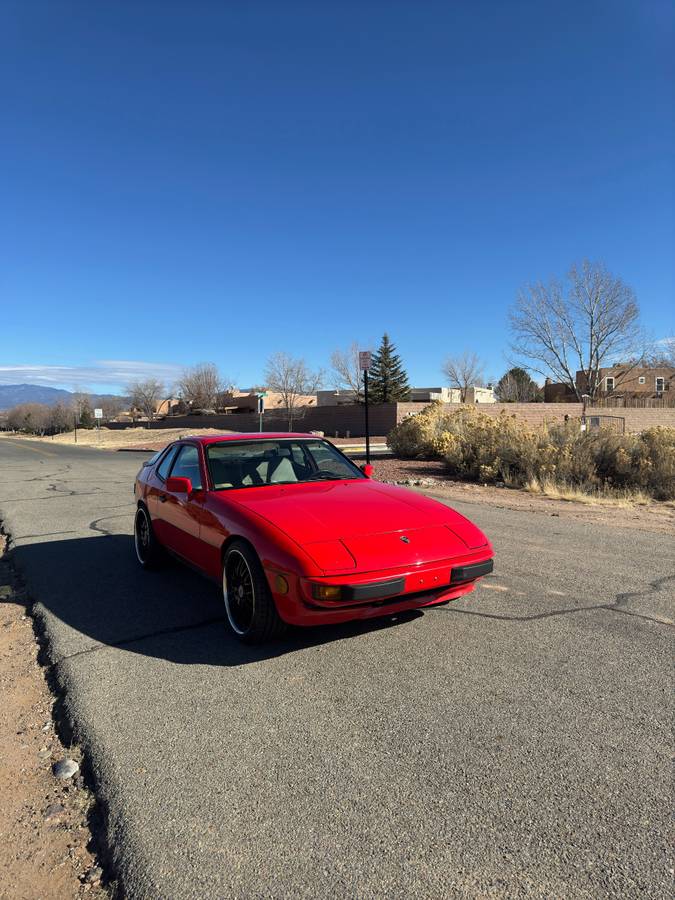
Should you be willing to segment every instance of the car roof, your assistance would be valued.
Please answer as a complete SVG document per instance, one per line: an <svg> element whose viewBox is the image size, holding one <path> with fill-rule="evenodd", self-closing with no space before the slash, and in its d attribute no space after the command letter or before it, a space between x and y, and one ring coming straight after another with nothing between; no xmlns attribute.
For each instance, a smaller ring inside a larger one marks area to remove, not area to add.
<svg viewBox="0 0 675 900"><path fill-rule="evenodd" d="M231 433L211 435L186 435L178 440L185 441L193 441L199 443L203 446L228 441L239 441L243 439L252 441L265 440L274 440L300 438L318 440L323 440L320 436L307 433L283 432L241 432L239 433Z"/></svg>

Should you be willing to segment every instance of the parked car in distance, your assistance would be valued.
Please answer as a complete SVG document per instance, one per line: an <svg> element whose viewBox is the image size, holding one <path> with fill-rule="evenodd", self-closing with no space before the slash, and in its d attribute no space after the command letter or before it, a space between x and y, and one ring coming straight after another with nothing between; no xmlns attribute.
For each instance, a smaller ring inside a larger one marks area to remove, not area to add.
<svg viewBox="0 0 675 900"><path fill-rule="evenodd" d="M136 479L135 549L140 565L150 569L160 564L167 551L222 584L225 611L231 630L243 642L258 643L280 635L287 625L307 626L378 617L447 602L473 590L476 580L493 570L493 550L486 536L471 522L447 506L410 490L371 479L372 467L358 467L327 440L308 434L253 434L182 438L145 462Z"/></svg>

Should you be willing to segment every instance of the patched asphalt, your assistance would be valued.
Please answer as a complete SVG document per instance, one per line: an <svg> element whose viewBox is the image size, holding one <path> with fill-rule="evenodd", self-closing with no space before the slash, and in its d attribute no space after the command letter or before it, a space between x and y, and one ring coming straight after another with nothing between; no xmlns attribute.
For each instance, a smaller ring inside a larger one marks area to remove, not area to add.
<svg viewBox="0 0 675 900"><path fill-rule="evenodd" d="M444 607L369 625L314 629L263 649L242 648L226 633L218 588L176 564L157 574L140 571L132 547L133 479L142 456L1 439L0 444L0 515L13 540L13 553L48 633L51 660L92 763L106 809L114 869L132 898L313 897L671 897L674 865L668 851L671 806L673 602L675 598L675 536L605 528L548 515L457 503L457 508L490 534L496 549L495 571L474 594Z"/></svg>

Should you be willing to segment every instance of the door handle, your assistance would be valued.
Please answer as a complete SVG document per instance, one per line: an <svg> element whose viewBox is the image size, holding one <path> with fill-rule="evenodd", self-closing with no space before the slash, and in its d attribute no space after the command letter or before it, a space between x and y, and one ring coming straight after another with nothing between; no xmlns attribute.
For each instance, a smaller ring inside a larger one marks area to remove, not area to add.
<svg viewBox="0 0 675 900"><path fill-rule="evenodd" d="M159 502L165 503L168 498L165 494L159 494L158 497Z"/></svg>

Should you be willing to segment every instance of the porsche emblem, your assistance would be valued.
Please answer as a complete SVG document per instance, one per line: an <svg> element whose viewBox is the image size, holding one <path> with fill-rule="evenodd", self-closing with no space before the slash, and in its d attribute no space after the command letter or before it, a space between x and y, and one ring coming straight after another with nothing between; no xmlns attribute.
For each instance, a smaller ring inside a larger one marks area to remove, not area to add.
<svg viewBox="0 0 675 900"><path fill-rule="evenodd" d="M407 544L411 543L410 542L410 539L406 536L401 536L400 539L403 542Z"/></svg>

